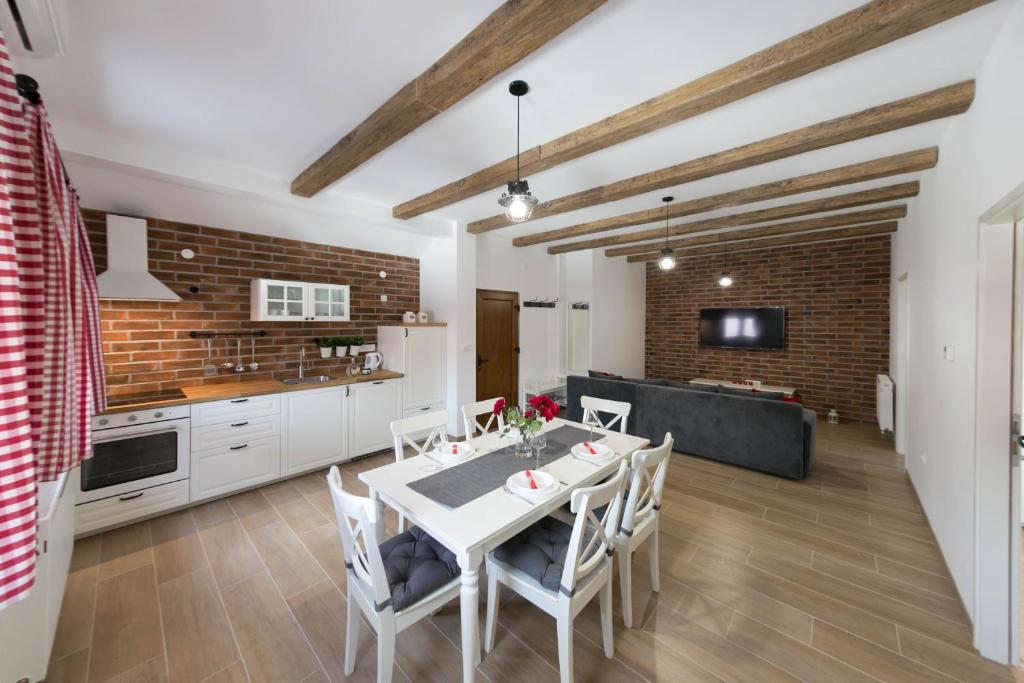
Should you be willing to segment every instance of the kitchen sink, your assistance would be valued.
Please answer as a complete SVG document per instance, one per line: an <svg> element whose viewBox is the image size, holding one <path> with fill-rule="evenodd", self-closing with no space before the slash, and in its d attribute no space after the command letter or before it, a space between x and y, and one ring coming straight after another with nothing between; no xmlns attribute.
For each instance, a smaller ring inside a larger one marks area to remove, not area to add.
<svg viewBox="0 0 1024 683"><path fill-rule="evenodd" d="M316 384L331 381L333 378L327 375L314 375L300 378L291 378L282 380L282 383L288 385Z"/></svg>

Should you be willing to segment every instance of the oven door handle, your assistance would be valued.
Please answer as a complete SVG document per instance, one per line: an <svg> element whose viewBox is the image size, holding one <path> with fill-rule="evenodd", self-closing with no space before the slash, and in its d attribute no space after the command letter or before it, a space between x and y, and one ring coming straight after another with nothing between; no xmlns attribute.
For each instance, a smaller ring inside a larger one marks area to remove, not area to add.
<svg viewBox="0 0 1024 683"><path fill-rule="evenodd" d="M132 438L154 435L164 433L170 433L179 431L180 427L174 426L142 431L136 431L118 434L108 434L101 438L93 438L93 444L104 443Z"/></svg>

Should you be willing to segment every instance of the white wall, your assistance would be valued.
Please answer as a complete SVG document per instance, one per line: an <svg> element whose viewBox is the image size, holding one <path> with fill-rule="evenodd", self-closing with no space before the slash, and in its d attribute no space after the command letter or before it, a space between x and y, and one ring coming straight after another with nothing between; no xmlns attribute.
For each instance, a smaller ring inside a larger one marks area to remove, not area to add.
<svg viewBox="0 0 1024 683"><path fill-rule="evenodd" d="M546 244L523 248L513 247L510 238L494 233L476 236L476 288L519 292L520 304L531 298L547 298L553 300L559 297L559 258L546 253ZM520 354L519 363L520 389L524 380L547 380L559 374L559 360L563 339L560 311L564 302L560 302L557 308L522 308L519 317Z"/></svg>
<svg viewBox="0 0 1024 683"><path fill-rule="evenodd" d="M974 599L975 427L976 349L978 222L984 213L1024 180L1024 88L1021 80L1024 67L1024 6L1018 1L977 76L977 95L969 112L952 120L940 145L940 164L923 178L921 192L894 239L893 277L908 272L911 283L909 307L912 345L910 362L907 466L971 618L978 617ZM955 349L955 361L943 360L943 346L951 343Z"/></svg>
<svg viewBox="0 0 1024 683"><path fill-rule="evenodd" d="M600 249L593 253L593 297L591 307L591 363L594 368L608 371L628 377L644 377L645 352L645 264L629 264L625 258L607 258Z"/></svg>

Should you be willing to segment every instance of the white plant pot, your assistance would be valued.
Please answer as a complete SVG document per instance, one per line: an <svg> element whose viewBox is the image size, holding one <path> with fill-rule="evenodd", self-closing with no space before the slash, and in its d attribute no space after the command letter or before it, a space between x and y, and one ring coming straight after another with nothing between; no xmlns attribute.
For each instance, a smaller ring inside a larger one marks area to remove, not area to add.
<svg viewBox="0 0 1024 683"><path fill-rule="evenodd" d="M326 359L331 357L332 351L332 347L319 347L320 355L322 359Z"/></svg>
<svg viewBox="0 0 1024 683"><path fill-rule="evenodd" d="M357 346L352 346L350 347L349 348L349 354L354 357L358 355L361 347Z"/></svg>
<svg viewBox="0 0 1024 683"><path fill-rule="evenodd" d="M345 357L347 353L348 347L346 346L335 346L336 352L336 357Z"/></svg>

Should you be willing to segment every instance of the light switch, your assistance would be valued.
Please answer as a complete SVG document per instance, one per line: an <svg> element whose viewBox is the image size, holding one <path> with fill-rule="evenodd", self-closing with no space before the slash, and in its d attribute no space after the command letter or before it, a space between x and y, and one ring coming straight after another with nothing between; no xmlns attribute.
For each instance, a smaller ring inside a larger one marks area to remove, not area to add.
<svg viewBox="0 0 1024 683"><path fill-rule="evenodd" d="M381 302L386 303L388 300L388 295L386 294L381 294L380 296L380 300Z"/></svg>
<svg viewBox="0 0 1024 683"><path fill-rule="evenodd" d="M950 362L954 362L955 358L955 350L953 345L945 345L943 348L944 355L944 359Z"/></svg>

